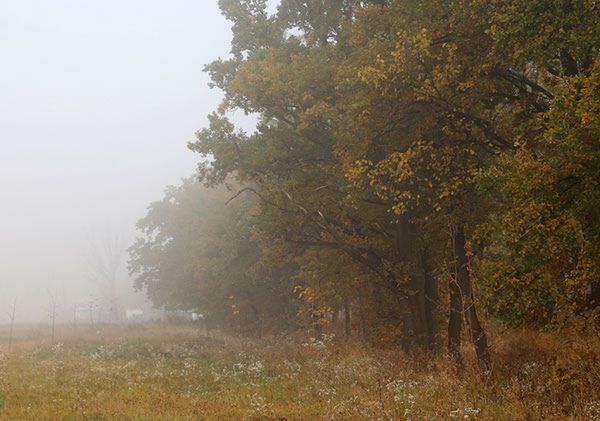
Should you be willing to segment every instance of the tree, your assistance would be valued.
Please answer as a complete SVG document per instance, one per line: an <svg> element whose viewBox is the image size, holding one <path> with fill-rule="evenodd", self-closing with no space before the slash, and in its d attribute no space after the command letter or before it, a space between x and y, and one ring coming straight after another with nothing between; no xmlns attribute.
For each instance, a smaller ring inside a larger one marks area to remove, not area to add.
<svg viewBox="0 0 600 421"><path fill-rule="evenodd" d="M400 230L394 222L397 218L388 214L386 204L368 197L355 198L349 195L349 186L336 143L336 131L340 121L336 80L339 65L349 51L348 30L358 6L351 2L335 2L336 13L332 12L333 2L325 15L314 12L325 5L321 2L283 2L276 17L264 19L264 9L223 4L224 14L234 22L234 59L227 61L218 61L206 67L215 85L224 90L226 99L220 113L212 114L210 127L200 132L197 141L190 146L195 151L214 160L201 166L201 179L212 185L220 183L231 175L243 183L252 183L257 187L244 190L259 197L260 212L258 227L269 243L281 246L282 242L307 251L312 248L337 249L370 274L370 283L374 284L381 302L390 302L389 321L404 319L405 335L414 336L413 317L417 310L407 303L411 294L407 279L407 264L410 248L404 238L406 223ZM257 113L262 117L257 132L251 135L237 131L223 114L228 108L240 108L249 113ZM259 32L270 36L258 38L250 35ZM294 28L300 33L292 35L287 31Z"/></svg>
<svg viewBox="0 0 600 421"><path fill-rule="evenodd" d="M10 325L9 329L8 348L8 352L10 353L12 346L13 340L14 326L16 315L17 301L17 297L15 297L12 307L11 311L8 313Z"/></svg>
<svg viewBox="0 0 600 421"><path fill-rule="evenodd" d="M207 65L213 86L223 90L225 99L189 148L202 156L198 177L216 196L227 195L228 208L215 217L215 208L183 205L183 197L194 197L193 188L185 185L154 206L140 226L147 236L133 248L134 270L141 274L139 280L160 301L191 307L202 303L225 326L229 309L239 327L242 313L264 314L263 295L288 304L293 285L300 300L293 303L318 334L341 305L370 341L399 343L406 352L438 349L440 321L447 315L447 352L459 365L464 332L473 344L481 372L490 373L490 357L478 293L483 290L486 308L519 325L531 308L544 313L543 319L595 314L599 288L597 278L597 114L598 9L595 2L505 1L357 1L284 0L271 16L264 1L221 0L221 10L233 24L232 56ZM237 130L226 114L235 109L259 116L259 122L253 134ZM192 232L212 240L217 254L209 260L205 247L194 245ZM181 228L171 228L179 218L189 221ZM192 288L176 289L187 281Z"/></svg>
<svg viewBox="0 0 600 421"><path fill-rule="evenodd" d="M48 288L49 306L47 310L50 321L51 329L51 343L54 344L55 342L55 332L57 313L58 302L57 295L56 291L52 288Z"/></svg>
<svg viewBox="0 0 600 421"><path fill-rule="evenodd" d="M552 86L555 97L549 110L541 118L544 129L541 134L520 145L516 154L505 156L487 175L483 185L496 185L499 205L494 223L482 228L494 242L483 268L488 275L487 291L491 309L512 325L528 324L533 325L561 324L576 315L592 322L598 320L600 308L600 267L598 209L600 199L598 187L600 158L597 140L600 134L598 119L600 88L600 72L597 61L581 75L566 79Z"/></svg>
<svg viewBox="0 0 600 421"><path fill-rule="evenodd" d="M88 261L89 271L88 278L98 289L98 291L106 305L108 310L108 320L113 323L119 321L121 318L118 294L119 272L121 268L124 253L124 249L118 237L116 236L108 236L102 242L90 241L88 256Z"/></svg>
<svg viewBox="0 0 600 421"><path fill-rule="evenodd" d="M234 194L226 188L208 189L194 179L186 179L181 186L167 188L163 199L150 205L147 215L138 222L138 229L142 234L129 250L130 255L129 270L135 277L136 288L146 290L154 305L168 309L193 310L204 315L208 323L229 332L261 335L274 329L285 329L294 315L294 307L291 303L293 286L289 277L290 259L283 256L269 256L263 253L263 245L255 236L251 216L255 204L251 196L228 202Z"/></svg>

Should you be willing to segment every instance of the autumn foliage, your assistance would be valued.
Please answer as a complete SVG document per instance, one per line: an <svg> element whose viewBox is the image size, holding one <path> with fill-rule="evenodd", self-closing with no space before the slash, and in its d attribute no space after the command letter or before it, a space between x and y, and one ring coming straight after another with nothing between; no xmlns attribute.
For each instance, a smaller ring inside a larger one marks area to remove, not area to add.
<svg viewBox="0 0 600 421"><path fill-rule="evenodd" d="M265 335L311 328L317 336L332 330L381 346L398 345L407 353L438 352L442 347L461 368L465 341L473 343L479 370L492 372L488 321L537 329L575 326L585 332L598 328L600 312L600 64L600 8L592 0L426 1L282 0L275 14L269 14L265 0L220 0L221 11L233 23L232 56L206 65L214 86L224 92L224 101L189 148L201 156L197 183L187 181L154 205L138 225L143 234L132 248L131 270L157 304L200 311L213 326L240 334ZM255 132L239 131L227 116L236 109L258 118Z"/></svg>

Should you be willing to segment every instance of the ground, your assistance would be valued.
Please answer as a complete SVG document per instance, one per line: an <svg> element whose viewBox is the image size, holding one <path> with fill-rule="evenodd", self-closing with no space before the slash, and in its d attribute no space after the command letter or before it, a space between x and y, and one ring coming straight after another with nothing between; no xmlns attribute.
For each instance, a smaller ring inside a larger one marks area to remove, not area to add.
<svg viewBox="0 0 600 421"><path fill-rule="evenodd" d="M0 331L0 420L239 420L243 419L316 420L436 420L459 419L497 420L543 419L560 420L576 419L585 420L600 419L600 338L563 335L559 337L523 332L508 334L493 340L494 372L488 377L480 377L470 362L473 356L466 354L466 367L460 372L442 356L421 355L406 357L395 349L376 350L355 342L328 336L320 341L305 339L238 339L216 334L209 335L191 326L152 325L129 327L63 327L57 330L52 345L48 326L26 326L17 328L9 351L7 329Z"/></svg>

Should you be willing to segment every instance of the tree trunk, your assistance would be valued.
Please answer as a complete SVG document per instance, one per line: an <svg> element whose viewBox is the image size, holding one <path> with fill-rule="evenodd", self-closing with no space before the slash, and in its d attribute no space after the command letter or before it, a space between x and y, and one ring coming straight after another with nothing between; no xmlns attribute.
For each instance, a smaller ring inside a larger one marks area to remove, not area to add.
<svg viewBox="0 0 600 421"><path fill-rule="evenodd" d="M337 301L335 304L334 302L331 322L331 330L335 333L337 334L337 330L339 319L339 307Z"/></svg>
<svg viewBox="0 0 600 421"><path fill-rule="evenodd" d="M596 307L600 306L600 280L595 280L595 281L591 283L590 288L590 301L589 299L591 309L595 309Z"/></svg>
<svg viewBox="0 0 600 421"><path fill-rule="evenodd" d="M450 279L449 287L450 303L448 329L448 355L457 365L462 366L461 347L462 308L463 304L459 286L455 276L453 275Z"/></svg>
<svg viewBox="0 0 600 421"><path fill-rule="evenodd" d="M350 317L351 317L349 304L347 300L344 300L343 306L344 314L344 325L345 335L346 337L350 337L352 332L351 331L351 321Z"/></svg>
<svg viewBox="0 0 600 421"><path fill-rule="evenodd" d="M428 248L423 249L422 262L421 260L424 280L424 310L426 325L426 344L428 349L433 350L436 344L437 323L435 315L435 311L437 300L437 282L434 276L432 276L429 264L429 257Z"/></svg>
<svg viewBox="0 0 600 421"><path fill-rule="evenodd" d="M592 282L590 286L589 308L595 315L599 306L600 308L600 280L596 278L596 280ZM595 317L594 323L597 329L600 328L600 318Z"/></svg>
<svg viewBox="0 0 600 421"><path fill-rule="evenodd" d="M369 291L363 288L362 294L361 292L358 297L360 312L359 316L360 326L360 330L363 341L368 341L368 334L367 321L365 308L364 297Z"/></svg>
<svg viewBox="0 0 600 421"><path fill-rule="evenodd" d="M425 306L424 283L420 282L417 289L413 291L414 294L411 298L412 319L414 320L414 336L419 347L426 348L428 347L427 331L428 331L427 319L425 311Z"/></svg>
<svg viewBox="0 0 600 421"><path fill-rule="evenodd" d="M401 315L402 321L402 330L401 347L405 354L410 355L414 347L415 327L414 307L411 302L411 298L401 299L399 306L402 311Z"/></svg>
<svg viewBox="0 0 600 421"><path fill-rule="evenodd" d="M426 312L425 297L425 278L419 270L414 270L411 276L410 295L409 299L414 329L414 335L416 343L419 347L428 348L428 333L429 329Z"/></svg>
<svg viewBox="0 0 600 421"><path fill-rule="evenodd" d="M464 318L467 330L474 345L477 357L477 361L479 368L482 373L487 373L491 369L490 360L486 334L479 320L476 310L471 278L469 268L469 259L467 246L464 230L464 226L460 225L456 228L454 240L454 247L456 258L456 276L458 292L461 296Z"/></svg>

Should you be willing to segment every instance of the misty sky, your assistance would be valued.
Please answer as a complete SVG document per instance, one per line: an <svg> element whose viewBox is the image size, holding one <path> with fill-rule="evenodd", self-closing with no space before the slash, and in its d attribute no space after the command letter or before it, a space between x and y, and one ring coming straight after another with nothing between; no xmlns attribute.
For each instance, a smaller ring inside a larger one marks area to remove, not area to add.
<svg viewBox="0 0 600 421"><path fill-rule="evenodd" d="M220 14L215 0L0 0L0 266L0 324L6 322L7 303L19 296L19 320L41 319L47 304L48 288L61 289L73 300L83 298L93 289L85 278L87 269L84 254L90 237L99 238L111 231L130 243L134 234L134 224L144 213L149 202L159 199L165 186L193 173L198 157L186 148L195 131L206 124L206 117L220 102L220 92L208 88L202 65L229 53L230 25Z"/></svg>

